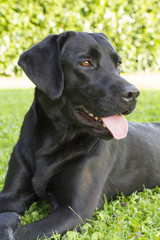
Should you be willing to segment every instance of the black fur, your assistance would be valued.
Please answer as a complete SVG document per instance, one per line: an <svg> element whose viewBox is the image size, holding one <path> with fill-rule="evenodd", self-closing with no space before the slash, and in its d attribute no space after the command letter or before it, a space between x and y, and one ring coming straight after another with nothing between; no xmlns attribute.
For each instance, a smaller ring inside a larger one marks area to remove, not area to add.
<svg viewBox="0 0 160 240"><path fill-rule="evenodd" d="M128 195L136 190L141 191L144 185L150 188L160 184L160 124L149 124L129 123L129 131L127 137L122 140L115 140L107 129L103 128L101 123L87 119L82 115L84 108L99 118L120 113L129 114L135 107L139 93L137 89L120 76L117 64L121 62L120 58L106 36L102 34L95 34L79 32L68 32L58 35L50 35L20 56L19 64L27 75L36 85L34 101L24 120L19 139L12 153L4 188L0 195L0 212L14 212L21 214L29 207L31 203L39 198L47 199L52 203L53 211L43 220L28 224L18 229L13 228L13 240L35 240L37 236L43 237L44 234L49 237L56 231L62 234L82 223L77 214L85 221L92 217L93 211L97 208L102 208L105 193L109 201L118 191ZM9 225L7 218L7 213L0 215L0 226L2 230ZM10 240L2 235L1 239ZM82 65L87 60L87 66Z"/></svg>

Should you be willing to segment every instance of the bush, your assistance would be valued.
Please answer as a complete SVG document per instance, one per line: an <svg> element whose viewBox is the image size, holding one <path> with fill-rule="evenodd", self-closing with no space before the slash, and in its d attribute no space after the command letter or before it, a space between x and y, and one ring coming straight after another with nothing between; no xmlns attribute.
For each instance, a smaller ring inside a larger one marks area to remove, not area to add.
<svg viewBox="0 0 160 240"><path fill-rule="evenodd" d="M0 74L13 75L20 75L23 73L17 65L17 61L21 53L25 50L29 48L38 41L42 40L46 36L51 33L60 33L67 30L102 32L108 35L109 38L121 56L124 62L123 67L123 71L146 70L160 70L160 40L159 42L160 31L159 25L160 19L160 4L159 0L141 0L137 1L129 0L115 0L113 5L113 0L87 0L83 1L63 0L25 0L21 1L15 0L2 0L0 11L0 33L1 37L0 50L1 54L0 67Z"/></svg>

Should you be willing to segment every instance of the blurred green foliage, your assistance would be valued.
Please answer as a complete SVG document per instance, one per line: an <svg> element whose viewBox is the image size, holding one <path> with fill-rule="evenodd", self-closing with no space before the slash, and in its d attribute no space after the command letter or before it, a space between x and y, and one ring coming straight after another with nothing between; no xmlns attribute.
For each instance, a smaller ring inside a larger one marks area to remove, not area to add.
<svg viewBox="0 0 160 240"><path fill-rule="evenodd" d="M24 0L20 1L16 0L1 0L0 5L0 34L1 38L0 45L0 74L13 75L21 75L22 73L20 69L17 65L17 60L22 52L51 33L56 33L58 34L64 31L69 30L96 32L104 32L109 38L116 49L123 59L123 65L122 70L126 71L145 70L150 71L154 70L158 71L160 67L160 0L140 0L135 2L134 0L84 0L77 1L69 0Z"/></svg>

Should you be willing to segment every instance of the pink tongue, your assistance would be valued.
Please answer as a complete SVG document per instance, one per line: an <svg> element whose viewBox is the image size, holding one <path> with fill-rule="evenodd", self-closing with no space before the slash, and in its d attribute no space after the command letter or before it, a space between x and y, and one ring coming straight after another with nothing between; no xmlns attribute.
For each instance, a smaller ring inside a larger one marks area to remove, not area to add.
<svg viewBox="0 0 160 240"><path fill-rule="evenodd" d="M126 119L123 115L117 114L119 115L116 115L108 117L102 118L103 123L104 123L113 136L114 138L118 140L119 139L125 138L128 132L128 123Z"/></svg>

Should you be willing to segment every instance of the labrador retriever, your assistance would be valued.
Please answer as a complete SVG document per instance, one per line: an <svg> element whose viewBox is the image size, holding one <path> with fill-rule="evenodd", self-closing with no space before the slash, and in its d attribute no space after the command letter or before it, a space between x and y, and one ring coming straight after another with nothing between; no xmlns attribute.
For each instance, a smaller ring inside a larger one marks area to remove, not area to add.
<svg viewBox="0 0 160 240"><path fill-rule="evenodd" d="M48 238L56 231L61 234L78 226L87 219L91 218L95 208L102 208L104 201L104 193L107 197L108 201L119 192L129 196L134 190L141 191L144 185L148 188L152 188L160 184L160 124L154 124L128 123L124 115L131 113L135 108L139 94L138 89L120 76L120 69L121 59L105 35L101 33L89 33L68 31L59 35L50 35L27 51L22 54L19 61L19 65L30 79L36 84L34 101L23 122L19 139L13 150L10 160L4 187L0 195L0 218L1 240L35 240L38 236L43 238L45 234ZM43 219L18 228L19 217L36 199L46 199L52 204L52 212Z"/></svg>

